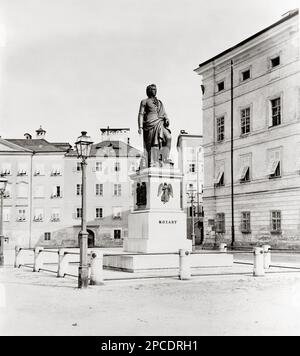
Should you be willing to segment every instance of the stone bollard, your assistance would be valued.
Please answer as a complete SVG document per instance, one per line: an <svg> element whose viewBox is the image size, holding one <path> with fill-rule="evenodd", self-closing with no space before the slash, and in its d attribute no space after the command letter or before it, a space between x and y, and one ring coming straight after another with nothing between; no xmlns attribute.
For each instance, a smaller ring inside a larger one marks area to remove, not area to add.
<svg viewBox="0 0 300 356"><path fill-rule="evenodd" d="M227 252L227 244L225 243L221 243L219 246L219 251L222 252Z"/></svg>
<svg viewBox="0 0 300 356"><path fill-rule="evenodd" d="M93 252L91 253L90 272L90 285L103 285L103 253L101 252L96 252L98 253Z"/></svg>
<svg viewBox="0 0 300 356"><path fill-rule="evenodd" d="M179 279L182 280L189 280L191 277L190 255L190 254L189 250L181 249L179 251Z"/></svg>
<svg viewBox="0 0 300 356"><path fill-rule="evenodd" d="M265 269L269 269L270 268L271 260L271 250L270 252L271 246L269 245L264 245L262 246L264 253L264 267Z"/></svg>
<svg viewBox="0 0 300 356"><path fill-rule="evenodd" d="M58 266L57 277L64 278L65 274L67 273L68 265L67 255L65 249L59 249L58 254Z"/></svg>
<svg viewBox="0 0 300 356"><path fill-rule="evenodd" d="M15 268L19 268L22 264L21 253L21 249L22 251L21 247L20 247L16 245L15 248L15 257L14 266Z"/></svg>
<svg viewBox="0 0 300 356"><path fill-rule="evenodd" d="M264 253L263 248L259 247L255 247L253 252L254 254L254 262L253 275L257 277L266 275L265 274L264 265Z"/></svg>
<svg viewBox="0 0 300 356"><path fill-rule="evenodd" d="M45 249L42 247L36 247L34 250L34 259L33 272L39 272L43 265L41 257L41 252Z"/></svg>

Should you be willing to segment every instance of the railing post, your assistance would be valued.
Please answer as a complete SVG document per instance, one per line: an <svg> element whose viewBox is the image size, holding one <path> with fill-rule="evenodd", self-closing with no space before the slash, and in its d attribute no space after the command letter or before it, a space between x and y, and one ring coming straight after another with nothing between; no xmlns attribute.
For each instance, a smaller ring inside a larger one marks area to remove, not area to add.
<svg viewBox="0 0 300 356"><path fill-rule="evenodd" d="M67 272L68 265L67 256L65 249L59 249L58 254L58 266L57 277L59 277L64 278L64 277Z"/></svg>
<svg viewBox="0 0 300 356"><path fill-rule="evenodd" d="M98 253L93 252L91 253L90 272L90 285L103 285L103 253L101 252L96 252Z"/></svg>
<svg viewBox="0 0 300 356"><path fill-rule="evenodd" d="M264 245L262 246L264 253L264 267L265 269L269 269L270 268L271 260L271 246L269 245Z"/></svg>
<svg viewBox="0 0 300 356"><path fill-rule="evenodd" d="M255 247L253 252L254 256L254 262L253 271L253 275L257 277L266 275L265 274L264 265L264 253L263 248L259 247Z"/></svg>
<svg viewBox="0 0 300 356"><path fill-rule="evenodd" d="M219 246L219 251L222 252L227 252L227 244L225 243L221 243Z"/></svg>
<svg viewBox="0 0 300 356"><path fill-rule="evenodd" d="M15 248L15 259L14 266L15 268L19 268L20 267L22 263L21 264L21 259L20 254L22 249L20 249L22 248L16 245Z"/></svg>
<svg viewBox="0 0 300 356"><path fill-rule="evenodd" d="M43 265L41 258L41 254L44 248L42 247L36 247L34 250L34 261L33 272L39 272Z"/></svg>
<svg viewBox="0 0 300 356"><path fill-rule="evenodd" d="M190 255L190 253L188 250L184 249L180 249L179 252L179 279L182 280L189 280L191 277Z"/></svg>

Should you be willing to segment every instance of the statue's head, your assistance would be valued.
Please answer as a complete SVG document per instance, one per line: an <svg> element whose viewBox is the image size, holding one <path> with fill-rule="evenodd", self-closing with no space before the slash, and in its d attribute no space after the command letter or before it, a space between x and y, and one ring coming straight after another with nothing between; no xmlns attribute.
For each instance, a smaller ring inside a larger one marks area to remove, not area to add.
<svg viewBox="0 0 300 356"><path fill-rule="evenodd" d="M151 97L156 96L157 90L157 88L155 84L150 84L152 85L148 85L146 89L146 93L148 97Z"/></svg>

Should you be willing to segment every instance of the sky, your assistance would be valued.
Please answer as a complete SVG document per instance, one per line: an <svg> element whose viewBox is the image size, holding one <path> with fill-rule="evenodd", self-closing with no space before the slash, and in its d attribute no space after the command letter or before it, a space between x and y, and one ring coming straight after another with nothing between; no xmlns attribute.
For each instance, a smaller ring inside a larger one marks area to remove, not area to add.
<svg viewBox="0 0 300 356"><path fill-rule="evenodd" d="M141 148L142 140L137 133L137 118L140 101L146 97L145 89L148 84L156 83L158 89L157 96L163 102L170 121L174 147L181 128L192 134L202 134L202 122L200 77L193 71L199 64L277 21L288 11L299 7L299 0L209 0L25 0L0 0L0 137L5 138L23 138L24 133L28 132L35 136L35 130L42 126L47 132L46 138L51 141L75 142L81 131L86 130L95 142L100 142L100 127L130 127L132 144Z"/></svg>

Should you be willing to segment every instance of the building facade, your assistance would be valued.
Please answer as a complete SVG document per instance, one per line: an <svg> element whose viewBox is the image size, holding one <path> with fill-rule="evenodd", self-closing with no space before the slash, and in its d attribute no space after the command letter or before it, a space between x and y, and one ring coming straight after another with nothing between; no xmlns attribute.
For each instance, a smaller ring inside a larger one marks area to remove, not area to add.
<svg viewBox="0 0 300 356"><path fill-rule="evenodd" d="M299 27L299 10L294 10L284 15L282 19L249 38L203 63L194 71L202 77L203 102L204 176L205 242L214 244L222 241L239 245L252 245L269 242L272 246L300 246L300 64ZM231 162L233 162L233 176L231 172Z"/></svg>
<svg viewBox="0 0 300 356"><path fill-rule="evenodd" d="M189 239L192 235L192 226L194 223L195 245L201 245L203 241L203 201L202 197L204 180L204 166L203 143L203 139L201 135L191 135L182 130L177 140L178 160L178 167L183 175L181 194L181 201L183 209L186 213L187 217L187 235ZM194 215L194 219L192 219L192 215Z"/></svg>
<svg viewBox="0 0 300 356"><path fill-rule="evenodd" d="M4 202L4 235L9 237L9 244L12 248L15 244L23 246L78 246L78 238L81 222L81 166L76 153L72 148L70 144L61 142L51 143L45 139L46 132L41 128L36 131L37 136L33 139L30 134L25 134L26 139L0 139L0 166L1 174L5 175L8 181ZM108 129L101 129L101 141L93 145L87 168L87 229L89 233L89 246L115 246L122 245L123 238L127 233L127 217L133 203L131 183L128 175L138 169L141 155L139 151L129 145L128 129Z"/></svg>
<svg viewBox="0 0 300 356"><path fill-rule="evenodd" d="M64 158L65 154L70 148L69 143L50 143L44 139L46 132L40 128L36 133L36 138L32 139L31 134L25 134L26 139L0 139L0 173L7 178L8 183L4 200L3 221L4 234L9 238L9 244L12 246L16 244L26 246L33 246L41 242L48 240L50 235L62 228L64 211L63 202L63 195L65 182L64 177Z"/></svg>

